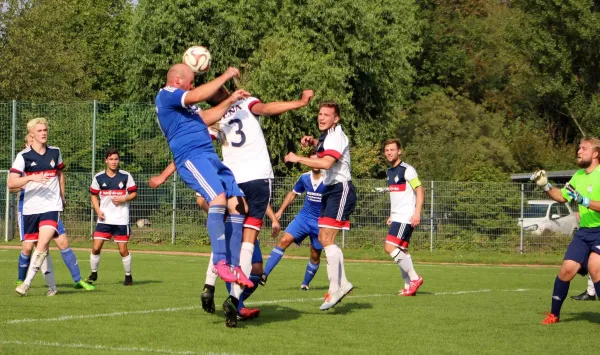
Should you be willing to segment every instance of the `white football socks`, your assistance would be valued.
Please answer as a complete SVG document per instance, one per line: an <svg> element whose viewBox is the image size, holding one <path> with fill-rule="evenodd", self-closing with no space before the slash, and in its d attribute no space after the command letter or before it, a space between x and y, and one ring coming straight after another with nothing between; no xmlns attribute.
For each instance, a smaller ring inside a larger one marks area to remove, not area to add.
<svg viewBox="0 0 600 355"><path fill-rule="evenodd" d="M208 285L215 286L218 275L215 271L213 261L213 253L211 253L209 261L207 268L206 275L205 284Z"/></svg>
<svg viewBox="0 0 600 355"><path fill-rule="evenodd" d="M129 253L130 254L125 257L122 257L122 262L124 267L125 273L127 276L131 275L131 254Z"/></svg>
<svg viewBox="0 0 600 355"><path fill-rule="evenodd" d="M337 245L333 244L323 248L326 254L327 264L327 268L328 278L330 282L329 291L331 293L335 293L339 291L340 287L340 279L342 273L340 269L340 263L341 253Z"/></svg>
<svg viewBox="0 0 600 355"><path fill-rule="evenodd" d="M101 254L96 255L92 254L90 254L90 261L91 271L93 272L97 272L99 266Z"/></svg>

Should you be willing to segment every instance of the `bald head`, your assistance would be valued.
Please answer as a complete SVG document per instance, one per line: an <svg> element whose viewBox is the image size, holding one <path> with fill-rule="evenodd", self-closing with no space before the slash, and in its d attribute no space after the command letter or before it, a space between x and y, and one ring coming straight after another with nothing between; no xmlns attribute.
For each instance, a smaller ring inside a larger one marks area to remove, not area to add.
<svg viewBox="0 0 600 355"><path fill-rule="evenodd" d="M194 73L187 65L179 63L172 66L169 70L167 74L167 85L179 88L186 90L189 90L194 78Z"/></svg>

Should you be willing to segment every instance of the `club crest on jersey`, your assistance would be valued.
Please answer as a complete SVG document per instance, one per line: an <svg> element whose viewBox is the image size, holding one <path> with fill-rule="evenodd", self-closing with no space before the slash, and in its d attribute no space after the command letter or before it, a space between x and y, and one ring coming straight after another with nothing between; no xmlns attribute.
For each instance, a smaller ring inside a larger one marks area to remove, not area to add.
<svg viewBox="0 0 600 355"><path fill-rule="evenodd" d="M394 177L394 181L397 183L399 181L399 177L397 175Z"/></svg>
<svg viewBox="0 0 600 355"><path fill-rule="evenodd" d="M592 185L589 185L587 189L588 193L591 193L592 191Z"/></svg>
<svg viewBox="0 0 600 355"><path fill-rule="evenodd" d="M122 189L124 185L123 182L119 182L118 186L119 186L120 189Z"/></svg>
<svg viewBox="0 0 600 355"><path fill-rule="evenodd" d="M53 169L55 167L55 163L53 159L50 161L50 165Z"/></svg>

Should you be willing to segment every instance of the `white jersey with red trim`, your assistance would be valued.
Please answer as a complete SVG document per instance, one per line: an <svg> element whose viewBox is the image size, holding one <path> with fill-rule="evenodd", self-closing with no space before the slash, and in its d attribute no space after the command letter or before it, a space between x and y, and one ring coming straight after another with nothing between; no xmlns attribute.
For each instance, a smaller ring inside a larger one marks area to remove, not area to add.
<svg viewBox="0 0 600 355"><path fill-rule="evenodd" d="M406 223L410 223L410 220L414 213L416 208L416 194L413 188L409 182L418 177L416 170L410 165L404 162L402 162L394 167L389 168L386 173L387 177L387 182L390 194L391 210L391 219L393 222Z"/></svg>
<svg viewBox="0 0 600 355"><path fill-rule="evenodd" d="M115 176L111 177L104 171L95 175L90 186L90 194L99 195L100 203L100 209L105 215L104 220L98 220L98 223L117 225L129 225L129 203L123 203L116 206L112 201L112 197L124 196L137 191L137 187L130 173L120 169Z"/></svg>
<svg viewBox="0 0 600 355"><path fill-rule="evenodd" d="M58 170L62 170L64 166L61 153L59 148L51 146L46 146L46 150L43 155L38 153L30 147L29 147L18 153L10 170L11 173L17 173L21 175L27 175L42 174L49 180L45 183L29 182L25 185L23 192L23 215L31 215L54 211L63 211L63 206L60 191L60 185L58 175L57 177Z"/></svg>
<svg viewBox="0 0 600 355"><path fill-rule="evenodd" d="M351 161L350 156L349 141L342 129L340 125L336 125L320 135L317 147L317 155L320 159L325 156L331 156L337 160L329 170L323 170L325 185L333 185L339 183L351 181Z"/></svg>
<svg viewBox="0 0 600 355"><path fill-rule="evenodd" d="M254 104L261 103L259 99L252 97L237 101L231 106L219 123L221 131L227 142L222 147L223 163L233 172L235 179L238 184L254 180L263 179L270 179L274 178L270 157L261 126L258 117L252 113L251 109Z"/></svg>

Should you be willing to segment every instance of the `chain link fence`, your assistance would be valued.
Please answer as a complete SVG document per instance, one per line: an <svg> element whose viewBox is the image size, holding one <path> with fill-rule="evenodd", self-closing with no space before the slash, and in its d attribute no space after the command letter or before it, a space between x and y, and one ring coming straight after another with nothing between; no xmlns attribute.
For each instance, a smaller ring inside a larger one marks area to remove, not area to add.
<svg viewBox="0 0 600 355"><path fill-rule="evenodd" d="M131 172L138 186L138 198L131 204L132 242L161 244L168 243L204 245L209 241L205 226L207 216L197 208L194 193L175 176L157 190L148 187L149 176L160 173L171 160L168 146L157 125L153 105L86 102L82 103L50 103L38 104L12 101L0 103L0 160L2 164L0 174L0 221L7 241L19 236L16 226L16 195L8 193L6 186L7 174L16 153L23 148L27 120L36 117L46 117L49 121L49 144L60 147L65 161L67 205L62 217L70 237L74 239L89 239L96 224L89 198L89 187L93 176L104 168L104 151L110 147L116 147L121 153L122 169ZM551 206L544 193L534 189L532 184L499 183L430 182L424 181L425 198L420 225L415 231L411 241L411 250L493 250L510 252L562 250L569 243L572 232L564 220L576 218L565 207ZM340 234L337 244L350 248L381 248L387 233L386 221L389 215L389 197L383 180L355 179L357 206L352 218L352 230ZM272 204L275 212L298 177L276 177L273 186ZM290 223L303 204L303 197L297 197L282 216L280 223L283 230ZM266 218L260 241L267 249L277 241L271 238L271 222ZM519 222L522 218L526 221L524 230ZM531 214L532 208L537 210L535 218ZM542 200L535 205L533 200Z"/></svg>

